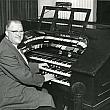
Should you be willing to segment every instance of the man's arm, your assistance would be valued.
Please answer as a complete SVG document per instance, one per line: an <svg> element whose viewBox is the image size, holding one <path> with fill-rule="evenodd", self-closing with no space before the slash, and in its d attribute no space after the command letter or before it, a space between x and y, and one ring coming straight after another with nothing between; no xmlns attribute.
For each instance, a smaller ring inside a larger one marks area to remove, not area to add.
<svg viewBox="0 0 110 110"><path fill-rule="evenodd" d="M39 64L35 62L29 62L28 64L30 68L31 73L34 74L39 73Z"/></svg>
<svg viewBox="0 0 110 110"><path fill-rule="evenodd" d="M0 57L0 65L4 72L5 69L5 75L6 73L9 77L11 74L11 77L15 79L17 81L27 85L33 85L38 86L44 82L45 80L44 76L37 74L32 74L29 67L25 65L22 61L18 60L19 58L15 55L14 55L10 52L5 51L5 52L2 53Z"/></svg>

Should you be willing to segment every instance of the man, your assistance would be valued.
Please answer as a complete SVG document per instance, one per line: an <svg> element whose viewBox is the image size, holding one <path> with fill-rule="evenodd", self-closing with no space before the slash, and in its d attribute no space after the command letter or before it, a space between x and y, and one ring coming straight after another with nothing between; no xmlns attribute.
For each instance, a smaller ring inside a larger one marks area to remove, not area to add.
<svg viewBox="0 0 110 110"><path fill-rule="evenodd" d="M16 20L12 20L8 22L6 26L6 30L5 33L6 35L0 44L0 110L19 110L26 109L24 110L31 109L35 109L41 107L42 105L44 109L46 107L44 106L49 106L53 108L55 107L54 104L52 97L48 93L40 91L33 87L42 86L44 82L50 80L54 78L53 75L49 75L49 74L43 76L38 74L37 75L38 69L38 68L35 69L37 70L31 70L33 67L33 65L37 67L36 63L34 64L28 63L27 59L25 57L17 48L18 44L22 41L24 32L23 31L23 27L20 21ZM43 65L38 65L40 66L42 66Z"/></svg>

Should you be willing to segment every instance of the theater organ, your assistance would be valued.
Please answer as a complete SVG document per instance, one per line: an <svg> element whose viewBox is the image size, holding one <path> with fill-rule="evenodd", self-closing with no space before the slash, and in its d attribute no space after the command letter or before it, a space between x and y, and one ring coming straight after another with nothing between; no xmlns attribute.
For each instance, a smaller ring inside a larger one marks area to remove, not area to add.
<svg viewBox="0 0 110 110"><path fill-rule="evenodd" d="M85 91L86 91L83 103L83 108L87 109L88 110L95 110L101 108L109 102L110 92L110 78L109 71L110 73L109 65L110 67L109 61L109 57L110 49L106 49L108 48L110 43L108 39L109 39L107 35L104 40L101 36L100 38L96 37L91 38L87 36L88 32L85 28L86 24L88 20L88 16L84 22L79 22L80 25L80 23L84 23L83 28L79 28L77 29L81 31L74 30L74 26L71 24L75 23L79 23L77 21L71 20L74 18L71 16L67 23L66 28L67 31L61 31L62 28L58 29L60 26L56 24L59 23L58 17L58 13L57 13L60 8L59 8L48 7L48 6L43 8L43 13L42 11L41 17L38 23L39 24L40 23L38 30L32 30L25 32L25 38L23 42L23 46L22 48L24 52L29 60L40 62L44 62L48 63L48 66L41 67L40 70L42 74L54 74L55 78L54 80L51 80L51 83L55 83L63 86L72 88L75 93L77 93L77 92L81 94ZM44 23L44 27L47 25L43 22L43 16L45 13L45 9L49 9L48 8L53 10L54 8L56 11L54 17L51 24L49 24L49 30L44 31L44 28L40 30L42 24ZM73 10L72 15L75 9L62 9L70 11ZM65 25L63 25L63 29L65 30ZM77 90L73 87L75 87L78 86Z"/></svg>

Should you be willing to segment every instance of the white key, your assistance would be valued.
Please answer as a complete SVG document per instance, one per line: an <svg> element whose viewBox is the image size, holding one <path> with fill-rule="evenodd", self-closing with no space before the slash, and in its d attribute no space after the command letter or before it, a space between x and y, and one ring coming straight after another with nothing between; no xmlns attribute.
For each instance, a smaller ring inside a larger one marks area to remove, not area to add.
<svg viewBox="0 0 110 110"><path fill-rule="evenodd" d="M71 74L65 73L64 72L55 70L49 69L45 67L40 67L39 69L50 72L61 75L69 77L71 76Z"/></svg>
<svg viewBox="0 0 110 110"><path fill-rule="evenodd" d="M51 81L61 84L68 86L70 86L70 83L62 81L63 80L52 79Z"/></svg>
<svg viewBox="0 0 110 110"><path fill-rule="evenodd" d="M33 59L46 62L49 63L61 66L70 68L71 66L71 65L66 63L66 64L59 62L54 61L41 58L35 57L31 57L29 58Z"/></svg>

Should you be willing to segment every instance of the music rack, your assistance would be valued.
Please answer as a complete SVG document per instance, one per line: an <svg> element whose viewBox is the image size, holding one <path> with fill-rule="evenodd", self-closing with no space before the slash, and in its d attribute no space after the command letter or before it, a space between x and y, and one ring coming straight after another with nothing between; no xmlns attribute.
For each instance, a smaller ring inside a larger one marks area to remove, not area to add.
<svg viewBox="0 0 110 110"><path fill-rule="evenodd" d="M54 6L56 7L50 6L43 6L42 12L39 20L39 25L38 29L41 30L42 30L42 23L50 23L51 25L49 29L49 31L54 32L64 31L65 30L59 30L58 27L62 25L64 26L65 24L67 28L66 29L66 33L70 33L74 31L74 32L78 32L79 29L81 34L82 33L83 33L86 28L87 24L88 24L88 20L90 15L91 9L79 8L70 8L64 7ZM68 12L70 13L70 17L68 19L60 18L59 19L58 13L60 12ZM85 16L84 20L77 20L75 19L75 15L76 13L85 14ZM50 12L53 11L54 11L53 16L54 17L49 17L45 18L45 14ZM77 30L77 26L79 26L79 25L83 28L78 28ZM63 27L59 28L61 29Z"/></svg>

